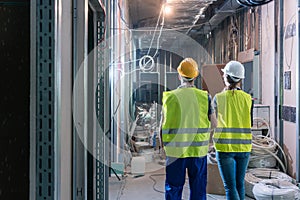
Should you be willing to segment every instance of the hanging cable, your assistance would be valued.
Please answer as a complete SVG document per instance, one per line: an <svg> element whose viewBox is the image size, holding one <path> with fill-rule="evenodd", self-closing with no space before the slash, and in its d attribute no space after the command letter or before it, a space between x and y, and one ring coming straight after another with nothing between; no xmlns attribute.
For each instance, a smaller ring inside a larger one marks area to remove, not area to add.
<svg viewBox="0 0 300 200"><path fill-rule="evenodd" d="M165 31L163 32L172 31L178 31L193 28L202 27L204 25L208 25L209 27L209 22L206 22L197 24L193 25L185 26L179 26L175 28L165 28L161 30L157 30L157 26L155 29L144 28L132 29L126 26L123 28L118 28L112 27L109 29L114 30L119 30L119 29L124 31L141 32L148 32L146 31L156 32ZM248 8L245 7L243 7L236 9L232 10L220 11L216 11L219 13L237 13Z"/></svg>
<svg viewBox="0 0 300 200"><path fill-rule="evenodd" d="M166 5L163 5L160 11L160 13L156 24L155 31L157 30L160 21L161 15L162 17L162 23L160 28L159 33L157 40L156 46L156 50L153 56L149 56L150 52L155 36L156 35L154 31L153 36L151 40L150 45L148 49L147 55L145 55L140 59L139 63L140 69L144 71L147 70L152 70L154 66L154 59L158 52L160 39L164 25L164 15L163 10L164 12L164 6ZM150 63L150 67L146 67L149 66L149 62Z"/></svg>
<svg viewBox="0 0 300 200"><path fill-rule="evenodd" d="M163 12L162 22L160 30L157 41L156 51L154 55L153 54L153 59L155 57L158 52L160 39L164 25L165 17ZM161 9L164 10L164 8Z"/></svg>
<svg viewBox="0 0 300 200"><path fill-rule="evenodd" d="M120 1L118 0L118 2L117 3L120 14L121 19L127 28L129 29L129 27L130 27L128 23L124 18L123 12L121 8Z"/></svg>
<svg viewBox="0 0 300 200"><path fill-rule="evenodd" d="M155 31L156 31L158 27L161 16L163 12L163 6L160 11L158 19L156 24L154 32ZM152 38L150 44L147 54L147 56L150 52L155 36L155 33L154 33Z"/></svg>

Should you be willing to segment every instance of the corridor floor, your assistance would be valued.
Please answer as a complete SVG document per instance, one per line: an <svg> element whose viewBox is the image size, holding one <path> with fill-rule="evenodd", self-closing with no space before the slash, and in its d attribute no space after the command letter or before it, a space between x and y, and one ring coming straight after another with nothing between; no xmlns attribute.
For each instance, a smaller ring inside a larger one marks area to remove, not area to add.
<svg viewBox="0 0 300 200"><path fill-rule="evenodd" d="M135 199L144 200L164 200L164 183L165 177L164 170L164 166L154 162L149 162L151 163L146 163L145 175L141 176L133 176L130 172L121 177L120 176L121 180L119 181L116 176L111 176L109 179L109 200L137 200ZM207 194L207 200L222 200L226 199L225 196L216 195L212 194ZM189 194L188 181L185 185L182 198L185 200L189 200ZM246 200L251 200L251 198L246 197Z"/></svg>

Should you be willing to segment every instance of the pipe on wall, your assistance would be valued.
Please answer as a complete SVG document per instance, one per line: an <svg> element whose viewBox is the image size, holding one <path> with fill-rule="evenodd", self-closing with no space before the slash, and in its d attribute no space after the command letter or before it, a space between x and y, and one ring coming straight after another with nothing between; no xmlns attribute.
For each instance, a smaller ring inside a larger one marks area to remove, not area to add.
<svg viewBox="0 0 300 200"><path fill-rule="evenodd" d="M77 55L76 57L77 51L76 45L77 31L77 0L73 0L72 3L72 47L73 51L72 52L73 60L72 58L73 72L75 72L77 71ZM73 131L72 150L72 194L72 195L73 200L76 196L76 185L77 175L76 170L77 172L76 159L77 152L76 143L76 129L74 123L73 125ZM73 80L75 80L76 76L77 75L73 74Z"/></svg>
<svg viewBox="0 0 300 200"><path fill-rule="evenodd" d="M283 83L283 71L284 51L283 43L284 37L284 0L280 0L279 3L279 69L278 67L279 76L278 89L279 89L278 93L278 97L279 119L279 130L278 134L279 138L279 144L282 148L283 146L283 128L282 109L284 100Z"/></svg>

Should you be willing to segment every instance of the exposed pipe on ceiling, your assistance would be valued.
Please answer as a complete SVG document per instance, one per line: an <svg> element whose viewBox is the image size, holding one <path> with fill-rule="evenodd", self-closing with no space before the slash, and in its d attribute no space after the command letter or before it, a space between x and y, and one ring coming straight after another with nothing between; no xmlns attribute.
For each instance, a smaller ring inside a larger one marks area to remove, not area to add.
<svg viewBox="0 0 300 200"><path fill-rule="evenodd" d="M210 32L226 18L236 12L236 10L240 7L240 3L239 5L236 0L226 0L222 5L210 19L207 23L200 28L201 29L196 32L200 32L202 34L206 34ZM187 33L191 31L190 29Z"/></svg>
<svg viewBox="0 0 300 200"><path fill-rule="evenodd" d="M212 16L210 20L200 29L200 31L202 34L206 34L210 32L226 18L236 12L236 11L240 6L251 7L263 5L272 1L274 0L228 0L223 3L223 4L216 12L216 14ZM190 28L187 33L188 33L192 30Z"/></svg>
<svg viewBox="0 0 300 200"><path fill-rule="evenodd" d="M241 6L245 6L249 7L260 6L271 2L272 1L274 0L236 0Z"/></svg>

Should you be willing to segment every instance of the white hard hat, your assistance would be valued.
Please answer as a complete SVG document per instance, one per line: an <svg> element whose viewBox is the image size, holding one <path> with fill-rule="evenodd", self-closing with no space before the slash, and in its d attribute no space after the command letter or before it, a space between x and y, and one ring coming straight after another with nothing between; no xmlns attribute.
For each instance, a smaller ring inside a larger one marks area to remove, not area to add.
<svg viewBox="0 0 300 200"><path fill-rule="evenodd" d="M227 63L224 69L221 69L224 73L228 75L235 81L239 81L239 79L241 79L245 78L245 72L244 67L240 62L236 61L231 61Z"/></svg>

